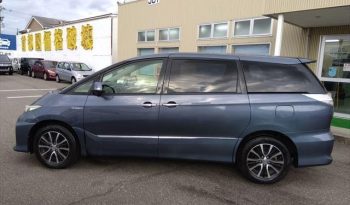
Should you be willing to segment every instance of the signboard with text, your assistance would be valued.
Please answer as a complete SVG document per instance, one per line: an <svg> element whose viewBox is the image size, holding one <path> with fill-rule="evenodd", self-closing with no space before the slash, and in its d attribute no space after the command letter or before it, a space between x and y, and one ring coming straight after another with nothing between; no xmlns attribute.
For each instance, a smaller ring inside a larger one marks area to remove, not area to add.
<svg viewBox="0 0 350 205"><path fill-rule="evenodd" d="M160 3L160 0L148 0L148 5L152 5Z"/></svg>
<svg viewBox="0 0 350 205"><path fill-rule="evenodd" d="M16 50L17 48L16 39L16 35L10 35L4 34L0 34L0 50Z"/></svg>

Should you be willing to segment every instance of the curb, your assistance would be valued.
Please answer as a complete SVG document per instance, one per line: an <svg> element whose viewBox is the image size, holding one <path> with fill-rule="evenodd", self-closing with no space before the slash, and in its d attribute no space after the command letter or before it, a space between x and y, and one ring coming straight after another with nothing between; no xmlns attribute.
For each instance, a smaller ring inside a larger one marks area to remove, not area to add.
<svg viewBox="0 0 350 205"><path fill-rule="evenodd" d="M341 143L344 144L350 145L350 137L346 137L337 135L334 135L334 137L336 141Z"/></svg>

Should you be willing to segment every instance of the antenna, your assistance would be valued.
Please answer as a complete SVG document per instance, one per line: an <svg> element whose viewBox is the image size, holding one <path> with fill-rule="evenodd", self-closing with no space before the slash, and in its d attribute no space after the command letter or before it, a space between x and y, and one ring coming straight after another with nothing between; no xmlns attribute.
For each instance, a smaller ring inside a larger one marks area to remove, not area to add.
<svg viewBox="0 0 350 205"><path fill-rule="evenodd" d="M4 10L4 7L1 5L2 1L3 0L0 0L0 35L1 33L1 29L3 25L4 16L3 18L2 14L2 10Z"/></svg>

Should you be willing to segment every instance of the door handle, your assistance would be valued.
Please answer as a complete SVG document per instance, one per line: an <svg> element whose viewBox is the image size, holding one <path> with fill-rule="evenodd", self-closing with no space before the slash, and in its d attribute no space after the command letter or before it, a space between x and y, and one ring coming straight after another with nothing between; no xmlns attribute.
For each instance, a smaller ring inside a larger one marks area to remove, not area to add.
<svg viewBox="0 0 350 205"><path fill-rule="evenodd" d="M156 105L158 104L154 104L150 102L145 102L145 104L144 102L142 106L145 108L150 108L158 106Z"/></svg>
<svg viewBox="0 0 350 205"><path fill-rule="evenodd" d="M175 107L180 105L175 102L171 101L162 105L169 108Z"/></svg>

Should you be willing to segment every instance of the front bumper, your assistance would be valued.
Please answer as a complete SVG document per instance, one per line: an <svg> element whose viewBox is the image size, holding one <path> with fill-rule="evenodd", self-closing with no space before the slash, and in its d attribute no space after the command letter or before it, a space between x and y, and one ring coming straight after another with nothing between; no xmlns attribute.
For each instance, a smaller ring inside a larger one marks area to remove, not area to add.
<svg viewBox="0 0 350 205"><path fill-rule="evenodd" d="M290 134L291 138L296 146L297 150L298 158L298 167L300 167L326 165L330 164L332 161L331 153L332 153L334 142L334 138L330 131L325 132L294 134Z"/></svg>
<svg viewBox="0 0 350 205"><path fill-rule="evenodd" d="M30 136L30 132L33 127L35 124L35 122L28 122L24 120L23 119L23 114L18 120L16 124L16 144L13 149L18 152L30 152L30 139L29 141Z"/></svg>
<svg viewBox="0 0 350 205"><path fill-rule="evenodd" d="M11 71L13 69L10 67L0 67L0 72L2 72L6 73Z"/></svg>

